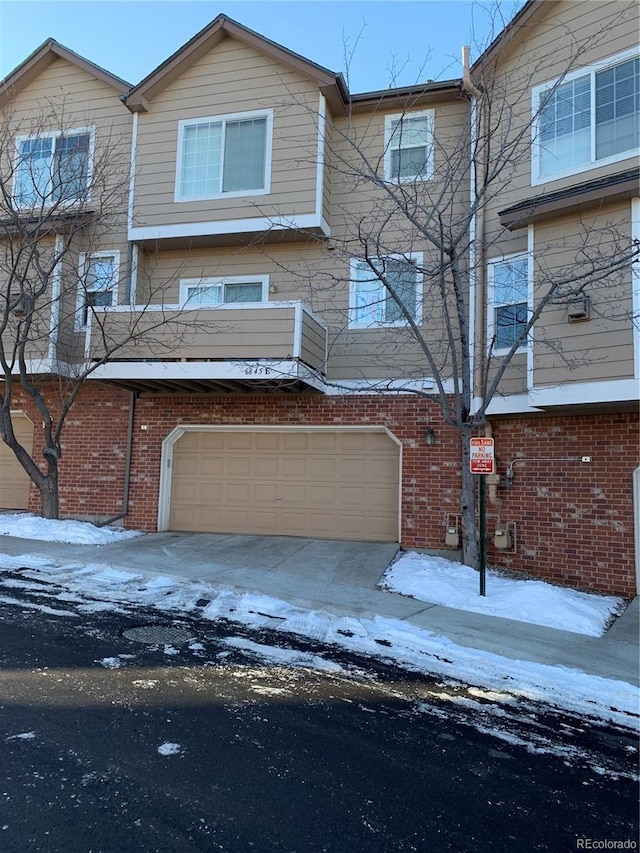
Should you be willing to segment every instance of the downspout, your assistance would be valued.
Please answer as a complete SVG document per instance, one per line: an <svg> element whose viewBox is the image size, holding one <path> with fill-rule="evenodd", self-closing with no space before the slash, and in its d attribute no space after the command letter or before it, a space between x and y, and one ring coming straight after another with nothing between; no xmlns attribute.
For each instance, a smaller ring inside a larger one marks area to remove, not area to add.
<svg viewBox="0 0 640 853"><path fill-rule="evenodd" d="M462 68L463 72L462 83L465 90L472 98L476 99L480 98L482 94L481 90L476 87L473 82L470 73L470 46L465 44L462 48Z"/></svg>
<svg viewBox="0 0 640 853"><path fill-rule="evenodd" d="M497 495L497 489L500 482L500 475L495 471L494 473L486 476L487 492L489 503L495 506L501 506L502 502ZM489 438L493 437L492 424L487 420L484 425L484 433L485 437Z"/></svg>
<svg viewBox="0 0 640 853"><path fill-rule="evenodd" d="M484 299L478 299L478 286L482 296L484 292L484 254L483 250L484 224L483 207L473 214L470 224L469 267L469 354L471 389L471 405L470 414L474 414L477 410L478 399L476 395L477 384L476 377L476 358L477 352L476 329L480 329L482 334L483 306ZM462 87L471 99L470 122L470 204L474 206L476 198L476 158L478 146L478 113L477 102L483 93L473 82L470 71L470 47L465 44L462 48ZM478 235L481 249L477 251Z"/></svg>
<svg viewBox="0 0 640 853"><path fill-rule="evenodd" d="M125 474L123 488L122 506L123 508L122 512L95 525L100 528L109 525L123 518L128 514L129 508L129 493L131 473L132 441L135 410L135 403L139 392L130 391L130 400L128 424L125 465Z"/></svg>

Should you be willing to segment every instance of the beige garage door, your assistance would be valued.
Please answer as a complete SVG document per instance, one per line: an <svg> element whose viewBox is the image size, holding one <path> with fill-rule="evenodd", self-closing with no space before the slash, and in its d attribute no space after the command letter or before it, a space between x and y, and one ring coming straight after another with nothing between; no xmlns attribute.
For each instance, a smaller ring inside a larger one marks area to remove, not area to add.
<svg viewBox="0 0 640 853"><path fill-rule="evenodd" d="M17 461L13 453L0 438L0 508L19 509L24 509L28 508L28 502L30 481L28 476L22 467ZM14 431L19 442L31 453L33 443L33 425L26 416L19 415L13 415Z"/></svg>
<svg viewBox="0 0 640 853"><path fill-rule="evenodd" d="M376 541L398 541L399 447L389 436L380 432L191 431L184 434L174 446L170 522L171 530L239 533L261 535L280 535Z"/></svg>

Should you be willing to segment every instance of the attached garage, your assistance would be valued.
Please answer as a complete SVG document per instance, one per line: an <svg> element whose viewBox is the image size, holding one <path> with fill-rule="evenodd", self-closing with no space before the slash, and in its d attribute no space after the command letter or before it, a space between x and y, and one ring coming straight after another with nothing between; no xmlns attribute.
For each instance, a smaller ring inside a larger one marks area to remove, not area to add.
<svg viewBox="0 0 640 853"><path fill-rule="evenodd" d="M399 521L400 446L385 430L329 429L303 430L299 429L213 430L184 428L175 441L167 443L166 469L170 472L168 487L170 503L161 529L263 535L280 535L372 541L398 541Z"/></svg>
<svg viewBox="0 0 640 853"><path fill-rule="evenodd" d="M29 496L30 479L9 448L0 439L0 508L7 509L27 509ZM33 424L26 416L16 413L13 417L14 431L19 442L31 453L33 443Z"/></svg>

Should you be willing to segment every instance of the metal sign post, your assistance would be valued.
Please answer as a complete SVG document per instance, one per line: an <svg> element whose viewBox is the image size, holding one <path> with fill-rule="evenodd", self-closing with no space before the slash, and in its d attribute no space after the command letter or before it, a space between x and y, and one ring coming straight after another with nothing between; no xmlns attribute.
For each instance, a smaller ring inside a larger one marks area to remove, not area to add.
<svg viewBox="0 0 640 853"><path fill-rule="evenodd" d="M480 581L479 592L480 596L486 596L486 484L485 477L495 471L494 439L485 437L471 437L470 467L471 473L477 475L478 481L478 510L479 540L479 563Z"/></svg>
<svg viewBox="0 0 640 853"><path fill-rule="evenodd" d="M479 586L479 592L480 596L486 596L486 502L485 498L486 494L486 475L477 475L478 481L478 504L479 526L479 571L480 575Z"/></svg>

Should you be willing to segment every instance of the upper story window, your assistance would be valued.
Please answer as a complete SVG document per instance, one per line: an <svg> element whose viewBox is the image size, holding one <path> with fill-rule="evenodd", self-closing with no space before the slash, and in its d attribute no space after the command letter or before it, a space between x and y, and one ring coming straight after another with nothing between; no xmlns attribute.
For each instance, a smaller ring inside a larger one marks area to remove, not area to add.
<svg viewBox="0 0 640 853"><path fill-rule="evenodd" d="M86 326L92 307L108 307L117 304L117 287L119 260L119 252L97 252L80 256L80 277L81 285L78 296L78 311L76 315L80 317L82 326Z"/></svg>
<svg viewBox="0 0 640 853"><path fill-rule="evenodd" d="M229 195L251 195L268 193L270 189L270 173L272 122L272 110L182 121L179 123L176 186L175 197L176 201L208 199Z"/></svg>
<svg viewBox="0 0 640 853"><path fill-rule="evenodd" d="M184 279L180 281L180 304L184 307L212 306L226 304L267 302L268 296L268 276L251 277L214 278Z"/></svg>
<svg viewBox="0 0 640 853"><path fill-rule="evenodd" d="M54 132L31 137L18 137L16 141L17 155L15 175L15 202L20 208L45 207L60 203L71 203L86 200L89 186L91 165L92 130L80 129L64 133Z"/></svg>
<svg viewBox="0 0 640 853"><path fill-rule="evenodd" d="M636 49L631 56L627 53L569 75L560 83L552 83L537 87L533 92L533 110L538 113L534 135L536 145L532 159L533 183L539 183L547 179L570 175L605 163L612 162L631 156L640 149L640 60Z"/></svg>
<svg viewBox="0 0 640 853"><path fill-rule="evenodd" d="M433 174L433 110L387 116L385 120L385 180L400 182L416 180L428 180Z"/></svg>
<svg viewBox="0 0 640 853"><path fill-rule="evenodd" d="M489 287L488 335L489 345L493 352L507 352L519 338L528 323L528 290L529 272L528 257L524 254L489 263L489 273L488 277ZM526 347L526 341L522 341L519 349Z"/></svg>
<svg viewBox="0 0 640 853"><path fill-rule="evenodd" d="M380 326L406 325L407 320L400 303L416 323L421 323L422 299L422 281L418 266L422 261L420 253L408 256L389 256L370 259L370 263L362 259L352 259L349 307L349 327L354 328L366 328ZM392 295L391 290L396 294L397 299Z"/></svg>

